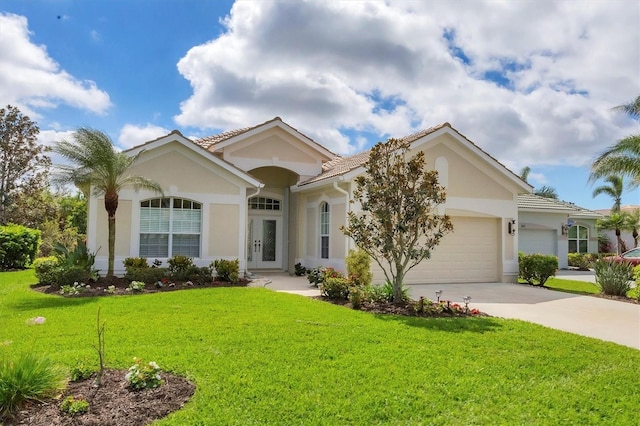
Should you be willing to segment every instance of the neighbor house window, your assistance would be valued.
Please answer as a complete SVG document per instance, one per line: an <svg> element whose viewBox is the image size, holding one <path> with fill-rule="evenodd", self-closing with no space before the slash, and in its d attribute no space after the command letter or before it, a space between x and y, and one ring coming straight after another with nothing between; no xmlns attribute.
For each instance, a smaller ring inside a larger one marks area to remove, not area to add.
<svg viewBox="0 0 640 426"><path fill-rule="evenodd" d="M589 237L588 228L583 226L575 225L569 228L568 237L568 251L571 253L588 253L588 241Z"/></svg>
<svg viewBox="0 0 640 426"><path fill-rule="evenodd" d="M320 250L322 259L329 259L329 249L330 211L329 205L327 202L323 202L320 207Z"/></svg>
<svg viewBox="0 0 640 426"><path fill-rule="evenodd" d="M140 206L140 240L139 257L145 257L166 258L181 255L192 257L200 257L200 244L202 213L202 204L193 201L179 198L164 197L141 201Z"/></svg>

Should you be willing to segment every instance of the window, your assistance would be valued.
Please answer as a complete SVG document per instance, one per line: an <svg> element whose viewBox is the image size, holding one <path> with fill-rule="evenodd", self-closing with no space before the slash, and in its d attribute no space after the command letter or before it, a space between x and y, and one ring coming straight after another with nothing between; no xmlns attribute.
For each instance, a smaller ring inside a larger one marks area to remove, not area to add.
<svg viewBox="0 0 640 426"><path fill-rule="evenodd" d="M329 204L327 202L323 202L320 207L320 250L322 259L329 259L329 250L330 214Z"/></svg>
<svg viewBox="0 0 640 426"><path fill-rule="evenodd" d="M568 237L568 248L570 253L588 253L588 241L589 237L588 232L588 228L580 225L575 225L569 228Z"/></svg>
<svg viewBox="0 0 640 426"><path fill-rule="evenodd" d="M192 257L200 257L200 238L202 213L201 204L193 201L179 198L170 198L166 197L147 200L140 202L140 240L139 257L148 257L165 258L180 255Z"/></svg>
<svg viewBox="0 0 640 426"><path fill-rule="evenodd" d="M267 210L280 211L280 202L279 200L263 197L253 197L248 200L249 210Z"/></svg>

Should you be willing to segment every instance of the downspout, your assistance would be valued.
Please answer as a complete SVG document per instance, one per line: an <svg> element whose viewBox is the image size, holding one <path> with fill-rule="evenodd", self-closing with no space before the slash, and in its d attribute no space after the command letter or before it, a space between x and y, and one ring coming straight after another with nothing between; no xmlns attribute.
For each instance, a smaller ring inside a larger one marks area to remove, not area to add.
<svg viewBox="0 0 640 426"><path fill-rule="evenodd" d="M348 213L350 210L350 193L338 186L338 180L333 182L333 188L337 191L345 195L346 197L346 206L345 221L345 225L348 225ZM350 242L351 238L345 238L345 257L348 255L350 247ZM338 176L339 181L344 181L344 176Z"/></svg>

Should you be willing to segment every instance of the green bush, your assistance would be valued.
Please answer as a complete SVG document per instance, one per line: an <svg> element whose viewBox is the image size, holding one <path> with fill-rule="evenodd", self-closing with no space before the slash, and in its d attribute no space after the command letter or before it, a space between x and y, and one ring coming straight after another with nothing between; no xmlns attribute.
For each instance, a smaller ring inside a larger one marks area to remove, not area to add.
<svg viewBox="0 0 640 426"><path fill-rule="evenodd" d="M296 276L303 276L307 274L307 268L300 263L296 263L294 267L295 268L294 272Z"/></svg>
<svg viewBox="0 0 640 426"><path fill-rule="evenodd" d="M171 279L178 281L184 281L188 280L188 274L191 268L195 266L192 258L185 256L181 255L177 255L167 260L168 265L168 269Z"/></svg>
<svg viewBox="0 0 640 426"><path fill-rule="evenodd" d="M213 262L211 266L216 272L216 279L223 281L234 283L234 284L239 282L239 259L231 260L218 259Z"/></svg>
<svg viewBox="0 0 640 426"><path fill-rule="evenodd" d="M6 226L0 226L0 270L23 269L29 266L35 259L37 255L40 242L40 231L20 225L10 225Z"/></svg>
<svg viewBox="0 0 640 426"><path fill-rule="evenodd" d="M627 293L631 288L630 277L633 277L633 266L626 262L620 262L601 260L597 260L594 265L596 284L600 289L601 293L606 295L626 297Z"/></svg>
<svg viewBox="0 0 640 426"><path fill-rule="evenodd" d="M393 302L394 298L393 285L391 282L387 281L381 287L381 293L384 301ZM403 283L401 290L401 297L402 301L409 301L409 290Z"/></svg>
<svg viewBox="0 0 640 426"><path fill-rule="evenodd" d="M370 270L370 262L371 264L370 256L362 249L358 248L357 250L350 250L346 258L347 275L354 284L360 287L365 287L370 285L373 279L373 275Z"/></svg>
<svg viewBox="0 0 640 426"><path fill-rule="evenodd" d="M129 257L124 259L123 264L125 268L125 270L127 270L131 268L145 268L149 267L148 262L146 258L138 257Z"/></svg>
<svg viewBox="0 0 640 426"><path fill-rule="evenodd" d="M213 275L212 271L210 267L202 267L192 266L187 272L188 280L195 284L202 285L213 282Z"/></svg>
<svg viewBox="0 0 640 426"><path fill-rule="evenodd" d="M54 256L50 256L46 257L38 258L33 262L35 273L39 283L43 285L51 285L57 283L57 279L61 269L59 259Z"/></svg>
<svg viewBox="0 0 640 426"><path fill-rule="evenodd" d="M76 398L72 396L67 396L62 402L59 407L62 412L71 416L88 412L89 407L89 403L83 398Z"/></svg>
<svg viewBox="0 0 640 426"><path fill-rule="evenodd" d="M558 260L556 256L539 254L526 254L520 251L518 256L519 266L519 277L532 285L536 285L543 286L550 277L554 276L558 268Z"/></svg>
<svg viewBox="0 0 640 426"><path fill-rule="evenodd" d="M0 418L9 416L19 410L22 405L28 401L39 401L49 397L53 397L66 387L67 381L66 370L52 362L49 358L38 356L32 353L27 353L16 359L3 358L0 362Z"/></svg>
<svg viewBox="0 0 640 426"><path fill-rule="evenodd" d="M349 293L349 280L345 278L341 277L330 277L325 279L323 283L320 285L321 295L333 299L342 299L347 300Z"/></svg>
<svg viewBox="0 0 640 426"><path fill-rule="evenodd" d="M146 267L138 268L133 268L133 267L126 270L125 277L126 279L132 281L141 281L149 285L154 284L160 281L164 278L169 278L169 272L167 268Z"/></svg>
<svg viewBox="0 0 640 426"><path fill-rule="evenodd" d="M363 287L354 285L348 288L348 299L352 306L352 308L357 310L360 309L365 298L365 291Z"/></svg>
<svg viewBox="0 0 640 426"><path fill-rule="evenodd" d="M82 282L94 281L98 279L98 271L93 268L95 260L95 253L91 253L88 249L84 241L78 240L74 248L70 250L62 244L56 244L55 248L56 256L59 260L60 265L62 270L57 280L59 285L73 283L64 274L76 274L81 275L75 270L84 270L89 278L81 277L82 281L78 278L74 281ZM68 272L73 270L75 272Z"/></svg>
<svg viewBox="0 0 640 426"><path fill-rule="evenodd" d="M84 268L79 266L71 266L64 269L60 269L57 275L55 284L59 287L67 285L73 285L74 283L85 284L89 282L92 278L91 273Z"/></svg>
<svg viewBox="0 0 640 426"><path fill-rule="evenodd" d="M325 267L322 266L310 269L309 269L307 273L307 278L310 284L311 284L315 287L320 287L324 283L327 278L343 278L344 276L342 272L338 271L331 267Z"/></svg>

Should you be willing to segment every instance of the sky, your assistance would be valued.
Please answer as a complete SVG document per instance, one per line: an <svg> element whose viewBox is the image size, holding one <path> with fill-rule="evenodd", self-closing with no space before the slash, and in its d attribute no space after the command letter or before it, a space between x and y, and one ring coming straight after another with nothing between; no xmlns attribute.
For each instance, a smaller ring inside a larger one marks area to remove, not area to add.
<svg viewBox="0 0 640 426"><path fill-rule="evenodd" d="M603 194L593 199L593 189L604 182L588 183L590 165L598 154L624 136L640 133L640 123L611 108L631 102L640 94L640 0L564 0L505 1L457 0L404 1L136 0L0 0L0 105L15 105L40 126L39 143L51 146L55 140L69 139L76 128L89 127L105 131L122 150L178 130L192 139L262 123L276 116L339 155L358 153L389 137L400 137L447 122L518 175L524 166L530 166L529 184L554 186L560 198L589 209L609 208L614 201ZM640 190L626 189L622 204L640 204Z"/></svg>

